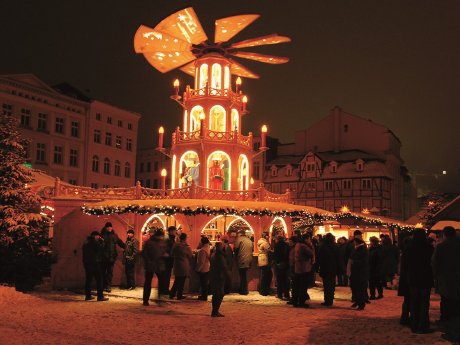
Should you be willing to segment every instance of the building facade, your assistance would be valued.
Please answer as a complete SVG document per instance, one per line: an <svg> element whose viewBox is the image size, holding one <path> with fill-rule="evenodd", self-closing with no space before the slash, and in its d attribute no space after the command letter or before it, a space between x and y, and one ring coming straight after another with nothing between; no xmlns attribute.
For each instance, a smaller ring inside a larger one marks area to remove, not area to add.
<svg viewBox="0 0 460 345"><path fill-rule="evenodd" d="M161 171L164 169L169 169L170 163L169 157L155 149L149 148L144 149L138 149L137 152L136 180L140 182L141 186L148 188L152 188L157 189L161 188ZM166 187L169 187L168 179L166 179Z"/></svg>
<svg viewBox="0 0 460 345"><path fill-rule="evenodd" d="M289 188L296 203L320 208L336 212L345 206L351 211L375 214L404 220L415 211L415 191L400 153L401 143L394 133L386 127L368 120L345 112L336 106L326 117L306 130L296 131L294 143L276 145L277 156L264 162L264 183L267 189L275 193L283 192Z"/></svg>
<svg viewBox="0 0 460 345"><path fill-rule="evenodd" d="M134 175L139 114L121 109L89 98L66 83L52 88L32 74L0 76L0 103L2 107L2 114L12 114L18 119L22 136L30 141L26 149L28 163L35 169L44 171L48 174L75 185L98 187L134 186Z"/></svg>

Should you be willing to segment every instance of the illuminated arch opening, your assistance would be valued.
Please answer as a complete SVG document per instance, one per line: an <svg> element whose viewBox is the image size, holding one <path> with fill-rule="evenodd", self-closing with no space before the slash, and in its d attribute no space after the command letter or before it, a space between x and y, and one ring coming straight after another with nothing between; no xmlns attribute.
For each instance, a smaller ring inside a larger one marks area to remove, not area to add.
<svg viewBox="0 0 460 345"><path fill-rule="evenodd" d="M214 131L223 132L227 131L226 130L226 113L225 109L221 106L217 105L212 107L210 111L209 124L209 128Z"/></svg>
<svg viewBox="0 0 460 345"><path fill-rule="evenodd" d="M273 221L270 226L269 232L270 234L270 238L272 238L274 234L275 234L280 231L282 231L284 232L284 236L287 237L288 236L288 232L287 225L285 221L282 217L275 217Z"/></svg>
<svg viewBox="0 0 460 345"><path fill-rule="evenodd" d="M186 151L181 157L179 161L179 175L177 176L178 180L178 186L179 188L191 185L193 180L197 186L199 183L199 166L200 162L199 159L199 155L194 151Z"/></svg>
<svg viewBox="0 0 460 345"><path fill-rule="evenodd" d="M216 89L221 89L222 87L222 68L220 64L216 63L215 62L212 66L211 73L211 88Z"/></svg>
<svg viewBox="0 0 460 345"><path fill-rule="evenodd" d="M142 242L145 242L149 237L148 233L150 229L155 229L160 228L164 230L166 235L168 226L173 225L180 229L181 225L174 216L167 216L163 213L159 213L151 216L145 221L141 229L141 234ZM169 221L172 219L174 222Z"/></svg>
<svg viewBox="0 0 460 345"><path fill-rule="evenodd" d="M199 84L199 88L201 89L205 88L208 82L208 65L206 64L202 64L200 67L200 73ZM204 94L204 90L200 90L200 94Z"/></svg>
<svg viewBox="0 0 460 345"><path fill-rule="evenodd" d="M183 131L186 132L187 132L188 126L188 114L187 110L184 111L183 124Z"/></svg>
<svg viewBox="0 0 460 345"><path fill-rule="evenodd" d="M238 160L238 181L239 189L242 190L248 190L249 188L249 164L247 156L243 154L241 154Z"/></svg>
<svg viewBox="0 0 460 345"><path fill-rule="evenodd" d="M216 189L227 190L231 190L231 160L228 154L223 151L214 151L208 156L207 163L207 188Z"/></svg>
<svg viewBox="0 0 460 345"><path fill-rule="evenodd" d="M221 236L230 232L236 232L240 230L245 230L249 237L254 235L254 231L250 224L243 218L239 216L227 215L228 216L220 215L215 217L208 221L201 231L201 235L209 238L212 243L219 241ZM229 239L231 243L232 243L232 239Z"/></svg>
<svg viewBox="0 0 460 345"><path fill-rule="evenodd" d="M231 112L231 130L233 130L238 129L240 132L239 119L239 115L238 110L234 109L232 109Z"/></svg>
<svg viewBox="0 0 460 345"><path fill-rule="evenodd" d="M172 170L171 183L171 188L174 189L176 188L176 166L177 156L175 155L173 155L172 160L172 165L171 172Z"/></svg>
<svg viewBox="0 0 460 345"><path fill-rule="evenodd" d="M200 114L204 114L204 112L203 107L202 107L198 105L192 108L190 114L190 125L189 123L190 132L192 132L200 130Z"/></svg>

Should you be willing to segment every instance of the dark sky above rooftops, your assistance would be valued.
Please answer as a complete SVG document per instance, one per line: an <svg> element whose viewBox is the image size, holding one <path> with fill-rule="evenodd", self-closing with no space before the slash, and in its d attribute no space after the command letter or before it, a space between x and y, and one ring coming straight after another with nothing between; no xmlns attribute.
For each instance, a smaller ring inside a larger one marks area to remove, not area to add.
<svg viewBox="0 0 460 345"><path fill-rule="evenodd" d="M248 94L250 114L244 119L243 132L258 132L262 124L269 125L269 134L287 143L293 140L295 130L305 128L327 115L330 109L337 105L346 111L385 125L399 137L403 145L402 155L410 171L431 176L447 171L447 176L438 177L439 184L445 190L460 192L460 121L459 117L460 67L460 0L389 0L385 1L363 0L326 0L322 1L272 0L211 0L189 1L159 0L64 1L60 0L29 1L3 0L0 6L2 14L0 37L1 47L0 74L32 73L51 85L65 81L83 90L89 90L92 97L142 114L139 143L140 147L155 146L158 126L164 125L169 132L182 123L181 108L168 98L172 93L172 81L178 77L183 85L193 82L191 78L178 70L163 74L152 68L143 57L133 51L133 37L140 23L153 27L169 14L188 6L193 6L208 36L213 37L214 19L245 13L259 13L261 17L234 38L234 42L275 32L292 37L292 43L248 49L256 52L290 57L290 62L283 65L268 65L241 59L242 64L262 76L260 80L243 80L243 90Z"/></svg>

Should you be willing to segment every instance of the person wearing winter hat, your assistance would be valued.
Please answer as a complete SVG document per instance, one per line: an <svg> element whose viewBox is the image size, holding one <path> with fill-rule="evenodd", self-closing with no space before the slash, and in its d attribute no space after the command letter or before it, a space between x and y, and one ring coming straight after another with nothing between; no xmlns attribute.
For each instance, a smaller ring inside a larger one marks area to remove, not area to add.
<svg viewBox="0 0 460 345"><path fill-rule="evenodd" d="M87 239L82 248L83 265L84 265L86 279L85 280L85 300L92 300L93 298L91 295L91 285L93 278L96 280L97 290L97 301L107 301L108 299L103 296L102 273L102 261L103 249L104 245L102 240L98 231L92 231L91 235Z"/></svg>
<svg viewBox="0 0 460 345"><path fill-rule="evenodd" d="M111 292L112 279L113 275L113 268L118 255L116 246L118 245L120 248L124 249L125 245L123 241L117 235L114 230L111 222L107 222L101 231L101 236L104 241L104 247L102 264L103 282L103 287L106 292Z"/></svg>
<svg viewBox="0 0 460 345"><path fill-rule="evenodd" d="M127 282L127 290L135 290L135 277L134 275L137 256L139 252L139 242L134 236L134 232L131 228L127 232L127 238L125 244L125 248L123 254L123 262L125 266L125 270Z"/></svg>

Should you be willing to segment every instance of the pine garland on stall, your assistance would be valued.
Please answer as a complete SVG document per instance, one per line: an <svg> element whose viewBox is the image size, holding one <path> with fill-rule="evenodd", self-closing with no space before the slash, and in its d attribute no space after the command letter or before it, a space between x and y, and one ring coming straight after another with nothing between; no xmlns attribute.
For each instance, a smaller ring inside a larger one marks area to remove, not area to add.
<svg viewBox="0 0 460 345"><path fill-rule="evenodd" d="M18 290L30 290L41 278L36 269L36 251L42 241L46 240L47 232L44 226L44 218L39 214L40 198L26 187L32 180L30 169L24 166L25 160L25 146L28 142L22 138L17 127L17 121L12 115L2 114L0 121L0 282L15 283Z"/></svg>

